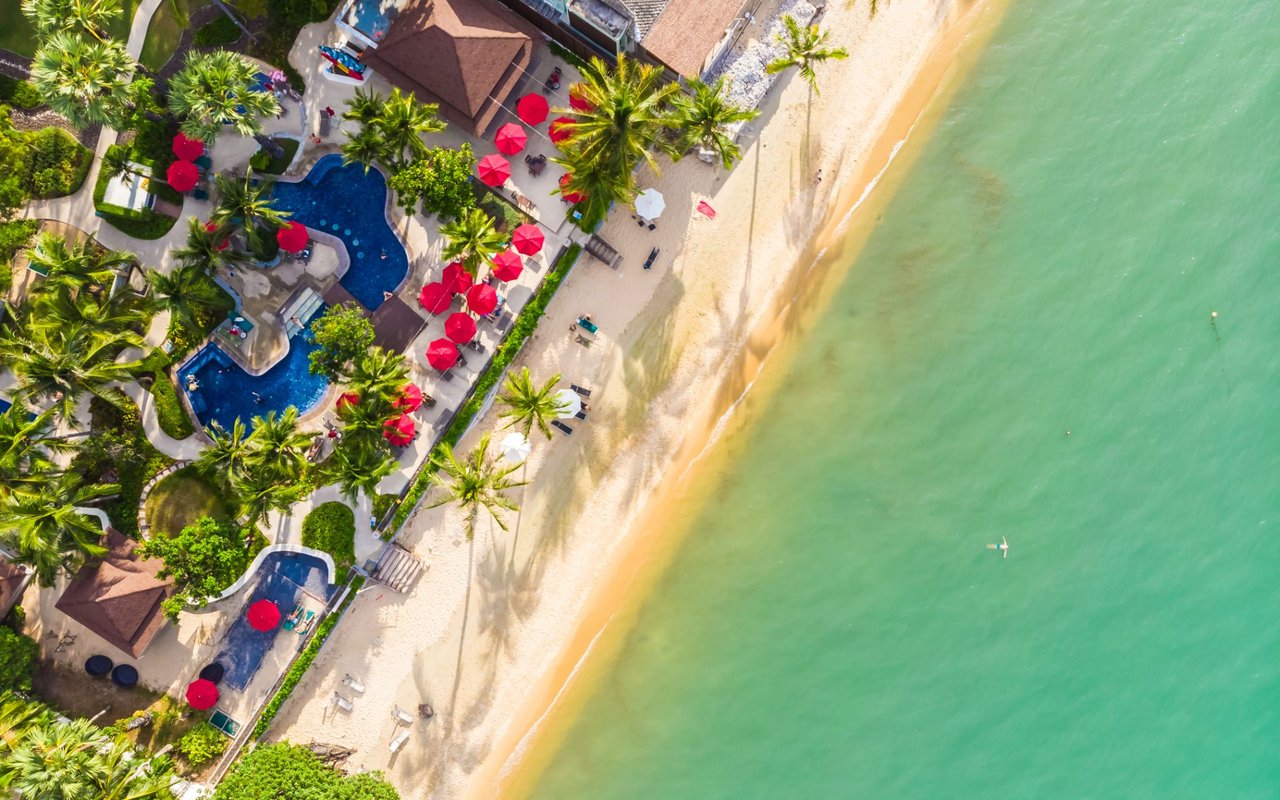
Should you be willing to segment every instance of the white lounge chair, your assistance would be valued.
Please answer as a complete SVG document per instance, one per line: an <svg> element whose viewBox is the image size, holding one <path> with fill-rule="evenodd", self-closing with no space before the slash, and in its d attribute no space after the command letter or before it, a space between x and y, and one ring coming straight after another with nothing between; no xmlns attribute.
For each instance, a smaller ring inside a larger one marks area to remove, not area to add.
<svg viewBox="0 0 1280 800"><path fill-rule="evenodd" d="M414 721L414 717L408 712L399 708L397 706L393 712L393 716L400 722L406 725L412 725Z"/></svg>
<svg viewBox="0 0 1280 800"><path fill-rule="evenodd" d="M409 729L403 729L392 739L389 745L389 750L393 753L398 752L403 746L411 734Z"/></svg>
<svg viewBox="0 0 1280 800"><path fill-rule="evenodd" d="M343 684L349 687L357 693L364 694L366 690L365 685L360 681L348 673L343 680Z"/></svg>
<svg viewBox="0 0 1280 800"><path fill-rule="evenodd" d="M336 706L340 709L347 712L351 712L353 708L353 705L351 700L335 692L333 701Z"/></svg>

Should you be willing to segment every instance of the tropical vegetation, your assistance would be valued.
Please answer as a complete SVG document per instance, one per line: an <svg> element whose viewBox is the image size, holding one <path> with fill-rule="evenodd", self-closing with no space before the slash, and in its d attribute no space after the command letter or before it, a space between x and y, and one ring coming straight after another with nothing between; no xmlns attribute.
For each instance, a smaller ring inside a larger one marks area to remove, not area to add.
<svg viewBox="0 0 1280 800"><path fill-rule="evenodd" d="M477 277L481 266L506 249L509 238L496 229L493 218L480 208L470 208L461 214L458 218L440 226L440 233L446 240L441 252L442 260L459 261L472 277Z"/></svg>
<svg viewBox="0 0 1280 800"><path fill-rule="evenodd" d="M275 257L279 246L273 234L288 220L290 214L275 207L271 197L273 182L270 178L255 179L253 171L249 170L242 179L234 179L221 175L214 176L220 200L211 215L211 221L221 229L240 231L244 234L249 251L261 261L268 261Z"/></svg>
<svg viewBox="0 0 1280 800"><path fill-rule="evenodd" d="M242 575L257 551L260 540L251 530L209 517L203 517L174 535L155 535L142 541L138 549L143 558L157 558L163 561L160 577L173 579L175 593L161 604L165 614L174 620L187 605L199 608L218 595Z"/></svg>
<svg viewBox="0 0 1280 800"><path fill-rule="evenodd" d="M198 768L221 756L225 751L230 741L228 737L219 729L207 722L202 722L183 735L174 747L191 767Z"/></svg>
<svg viewBox="0 0 1280 800"><path fill-rule="evenodd" d="M373 344L375 331L365 311L355 304L335 304L327 308L325 313L310 323L310 338L319 347L310 354L310 371L314 374L324 375L331 380L336 380L347 371L350 365L368 353Z"/></svg>
<svg viewBox="0 0 1280 800"><path fill-rule="evenodd" d="M79 128L95 124L120 127L129 114L134 101L134 91L129 84L136 65L123 43L112 39L99 40L68 31L57 31L44 40L31 62L31 81L51 109L61 114Z"/></svg>
<svg viewBox="0 0 1280 800"><path fill-rule="evenodd" d="M722 75L710 85L697 78L688 81L689 93L677 95L673 102L680 124L674 150L679 154L696 147L704 148L718 155L724 168L728 169L740 156L740 149L735 140L728 132L730 126L750 121L760 114L759 109L737 107L726 96L726 80Z"/></svg>
<svg viewBox="0 0 1280 800"><path fill-rule="evenodd" d="M205 430L211 442L200 454L195 463L198 472L224 491L241 516L246 517L252 526L262 522L270 511L286 511L306 489L303 480L308 471L307 453L313 437L301 431L296 407L291 406L282 412L253 417L251 431L247 433L244 424L238 417L229 432L216 423Z"/></svg>
<svg viewBox="0 0 1280 800"><path fill-rule="evenodd" d="M181 122L182 131L191 137L208 142L216 138L226 125L242 135L251 136L262 131L261 118L280 114L280 107L273 93L263 89L257 77L258 67L240 55L226 50L217 50L210 52L193 52L189 54L184 66L169 82L169 108Z"/></svg>
<svg viewBox="0 0 1280 800"><path fill-rule="evenodd" d="M264 797L282 800L398 800L399 794L377 772L346 775L326 765L308 749L288 742L282 742L258 747L240 759L214 792L212 800L259 800Z"/></svg>
<svg viewBox="0 0 1280 800"><path fill-rule="evenodd" d="M522 486L526 482L513 480L510 476L522 465L500 463L498 458L489 454L490 435L486 433L462 461L457 458L451 445L443 443L432 457L431 481L443 491L441 497L427 507L433 508L452 503L458 505L464 513L463 529L467 539L472 539L482 511L485 511L504 531L508 529L502 517L502 510L517 511L520 507L504 493L508 490Z"/></svg>
<svg viewBox="0 0 1280 800"><path fill-rule="evenodd" d="M345 572L355 560L354 540L355 534L355 520L353 511L349 506L340 502L332 501L317 506L304 517L302 528L302 545L325 552L332 556L339 573Z"/></svg>
<svg viewBox="0 0 1280 800"><path fill-rule="evenodd" d="M386 99L378 91L357 89L354 96L347 101L348 108L343 117L358 123L360 128L342 147L344 164L362 163L367 171L376 162L393 174L408 166L415 158L425 157L429 150L420 135L443 131L446 125L438 118L438 105L418 103L412 93L405 95L397 87Z"/></svg>
<svg viewBox="0 0 1280 800"><path fill-rule="evenodd" d="M0 697L12 691L30 692L37 665L38 645L34 640L5 626L0 626Z"/></svg>
<svg viewBox="0 0 1280 800"><path fill-rule="evenodd" d="M778 35L778 41L785 47L785 54L766 64L766 72L775 74L795 66L800 74L815 95L819 92L814 66L829 61L847 59L848 53L844 47L830 47L826 45L829 33L820 29L818 25L802 25L792 14L785 14L782 19L786 30Z"/></svg>
<svg viewBox="0 0 1280 800"><path fill-rule="evenodd" d="M92 160L92 154L63 130L52 127L33 132L22 132L13 125L8 107L0 106L0 220L10 217L30 199L62 196L76 191L83 182Z"/></svg>
<svg viewBox="0 0 1280 800"><path fill-rule="evenodd" d="M457 218L477 204L473 185L472 172L476 163L476 158L469 144L464 142L459 148L430 148L403 168L393 173L388 180L389 187L396 192L398 205L409 215L420 209L423 214L437 214L443 219Z"/></svg>
<svg viewBox="0 0 1280 800"><path fill-rule="evenodd" d="M507 407L498 416L508 419L506 427L514 427L527 437L535 426L548 438L552 437L550 423L564 410L565 405L557 396L556 387L561 378L558 373L540 385L534 383L528 366L508 376L498 400Z"/></svg>

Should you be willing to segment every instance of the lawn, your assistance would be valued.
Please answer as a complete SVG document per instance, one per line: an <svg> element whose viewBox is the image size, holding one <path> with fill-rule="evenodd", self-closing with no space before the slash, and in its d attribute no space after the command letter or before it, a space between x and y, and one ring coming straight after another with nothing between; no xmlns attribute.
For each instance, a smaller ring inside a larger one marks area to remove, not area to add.
<svg viewBox="0 0 1280 800"><path fill-rule="evenodd" d="M221 521L231 520L231 514L215 489L196 473L193 467L187 467L172 474L154 487L146 502L147 522L152 531L174 534L203 516L209 516Z"/></svg>
<svg viewBox="0 0 1280 800"><path fill-rule="evenodd" d="M34 29L22 14L18 0L6 0L0 3L0 48L8 49L22 56L29 57L34 55L37 45ZM123 11L122 15L109 28L110 35L123 43L127 42L130 24L140 0L122 0L120 4ZM167 3L161 6L162 11L167 7Z"/></svg>
<svg viewBox="0 0 1280 800"><path fill-rule="evenodd" d="M189 25L189 18L191 14L209 4L210 0L164 0L153 15L139 59L143 65L154 71L159 71L173 55L183 32ZM182 18L175 14L176 5Z"/></svg>

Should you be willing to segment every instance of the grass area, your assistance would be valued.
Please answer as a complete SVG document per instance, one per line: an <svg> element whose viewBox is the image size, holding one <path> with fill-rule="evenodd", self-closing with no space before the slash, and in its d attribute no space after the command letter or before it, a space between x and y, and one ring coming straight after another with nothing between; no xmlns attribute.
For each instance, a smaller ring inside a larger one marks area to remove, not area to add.
<svg viewBox="0 0 1280 800"><path fill-rule="evenodd" d="M333 557L337 570L341 573L350 568L355 559L354 546L355 523L353 510L341 502L331 501L320 505L307 514L302 526L302 545L328 553Z"/></svg>
<svg viewBox="0 0 1280 800"><path fill-rule="evenodd" d="M280 158L273 158L264 150L260 150L251 158L251 165L257 173L277 175L282 174L292 162L301 144L299 140L285 137L273 137L273 141L280 146L283 152Z"/></svg>
<svg viewBox="0 0 1280 800"><path fill-rule="evenodd" d="M162 369L152 373L150 392L154 400L158 423L165 434L179 440L187 438L195 432L189 417L181 403L175 386L167 370Z"/></svg>
<svg viewBox="0 0 1280 800"><path fill-rule="evenodd" d="M196 30L193 36L193 42L196 46L205 47L213 47L224 46L236 42L243 34L240 28L224 13L219 14Z"/></svg>
<svg viewBox="0 0 1280 800"><path fill-rule="evenodd" d="M146 516L148 524L154 533L175 534L205 515L220 521L231 521L231 514L218 492L189 466L168 476L154 487L146 502Z"/></svg>
<svg viewBox="0 0 1280 800"><path fill-rule="evenodd" d="M110 176L105 171L100 171L94 190L94 204L98 216L121 232L139 239L155 240L162 237L168 233L176 222L177 218L158 213L151 209L132 210L103 202ZM175 194L172 189L154 178L161 168L153 165L152 169L151 186L157 196L172 200ZM147 161L135 157L136 162L145 166ZM180 203L182 198L179 194L176 201Z"/></svg>
<svg viewBox="0 0 1280 800"><path fill-rule="evenodd" d="M184 30L189 27L191 14L209 4L210 0L164 0L154 13L138 60L145 66L154 71L160 70L174 54Z"/></svg>
<svg viewBox="0 0 1280 800"><path fill-rule="evenodd" d="M29 57L34 55L37 45L35 31L21 12L19 0L6 0L0 3L0 48L11 50L19 55ZM121 0L122 15L108 29L109 34L123 43L127 42L129 30L134 14L141 0Z"/></svg>
<svg viewBox="0 0 1280 800"><path fill-rule="evenodd" d="M133 538L138 537L137 520L141 491L146 482L162 469L172 463L171 459L157 451L147 438L141 424L137 406L128 398L121 395L119 407L95 396L90 399L91 435L85 439L72 463L72 469L84 476L87 482L109 482L104 479L111 476L120 486L120 495L104 507L115 529Z"/></svg>

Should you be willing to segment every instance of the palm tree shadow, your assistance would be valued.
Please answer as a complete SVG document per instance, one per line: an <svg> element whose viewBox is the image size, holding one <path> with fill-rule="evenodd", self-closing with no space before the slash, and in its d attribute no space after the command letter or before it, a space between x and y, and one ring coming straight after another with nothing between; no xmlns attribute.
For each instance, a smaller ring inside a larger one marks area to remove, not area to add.
<svg viewBox="0 0 1280 800"><path fill-rule="evenodd" d="M468 541L468 553L467 582L464 603L464 612L461 625L454 680L450 698L448 724L452 727L455 721L456 713L456 703L463 670L463 657L465 650L466 639L471 607L471 596L474 579L474 536Z"/></svg>

